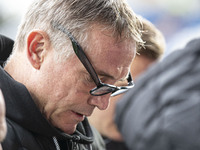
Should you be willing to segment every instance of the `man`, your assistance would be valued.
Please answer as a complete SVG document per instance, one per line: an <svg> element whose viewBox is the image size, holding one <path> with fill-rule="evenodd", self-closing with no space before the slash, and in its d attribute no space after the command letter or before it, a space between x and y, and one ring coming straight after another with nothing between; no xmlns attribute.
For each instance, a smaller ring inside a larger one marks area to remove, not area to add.
<svg viewBox="0 0 200 150"><path fill-rule="evenodd" d="M116 110L116 124L123 137L125 142L129 149L138 150L200 150L200 128L199 124L200 120L200 58L199 60L200 52L200 39L196 39L189 42L184 49L175 51L166 57L162 62L155 65L142 75L136 82L137 86L128 92L117 105Z"/></svg>
<svg viewBox="0 0 200 150"><path fill-rule="evenodd" d="M139 76L146 70L154 63L160 60L160 59L164 52L165 48L165 39L162 33L150 22L144 18L140 17L140 19L143 25L142 29L143 31L142 38L145 43L145 46L137 49L138 54L133 61L131 65L131 71L130 69L133 78L135 79ZM107 110L103 111L102 111L95 109L95 110L91 117L89 117L89 121L101 134L104 138L106 145L106 149L109 150L126 150L127 148L123 141L123 140L120 133L117 128L115 122L114 124L115 106L118 100L120 100L121 96L121 95L118 96L112 97L111 100L110 104ZM125 85L128 83L126 83L119 81L118 84L121 85Z"/></svg>
<svg viewBox="0 0 200 150"><path fill-rule="evenodd" d="M5 137L7 129L6 127L5 114L5 107L3 95L1 89L0 91L0 142L2 142ZM2 150L1 143L0 145L0 150Z"/></svg>
<svg viewBox="0 0 200 150"><path fill-rule="evenodd" d="M6 110L8 129L8 133L6 138L2 145L4 149L9 150L21 149L40 150L92 149L91 144L95 145L98 141L93 141L93 134L87 120L87 116L91 115L96 106L101 110L106 109L109 103L109 98L112 93L122 91L120 87L112 86L119 80L126 80L126 77L129 72L130 63L135 55L135 48L137 44L142 43L140 35L138 19L123 0L118 0L114 1L110 0L61 0L57 1L47 0L38 0L33 2L25 15L19 28L13 51L5 65L5 72L1 67L0 71L1 77L0 83L2 90L5 94ZM131 80L129 85L123 91L133 87ZM102 149L97 147L95 149Z"/></svg>

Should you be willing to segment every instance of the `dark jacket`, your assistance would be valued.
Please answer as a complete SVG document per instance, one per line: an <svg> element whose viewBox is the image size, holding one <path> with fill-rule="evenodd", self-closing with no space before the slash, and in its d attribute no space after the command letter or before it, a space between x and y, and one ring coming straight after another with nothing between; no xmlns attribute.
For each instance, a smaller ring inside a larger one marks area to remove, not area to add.
<svg viewBox="0 0 200 150"><path fill-rule="evenodd" d="M87 118L82 122L78 124L77 128L74 134L70 135L66 134L59 130L53 127L43 116L35 104L28 91L24 85L14 80L4 69L0 67L0 87L3 93L5 101L6 107L6 113L7 129L8 129L6 137L2 144L3 150L100 150L104 149L104 144L102 139L99 133L95 129L90 127ZM7 52L11 52L10 50L6 50ZM4 51L2 49L0 54ZM5 60L3 58L2 62ZM9 46L5 48L9 48Z"/></svg>
<svg viewBox="0 0 200 150"><path fill-rule="evenodd" d="M0 65L3 66L3 64L8 57L12 51L13 45L14 45L14 41L11 39L3 35L0 35Z"/></svg>
<svg viewBox="0 0 200 150"><path fill-rule="evenodd" d="M196 39L188 44L184 49L176 51L169 55L160 63L155 65L146 72L135 82L136 86L125 95L118 103L116 109L116 123L129 149L134 150L200 150L200 39Z"/></svg>
<svg viewBox="0 0 200 150"><path fill-rule="evenodd" d="M126 145L123 141L116 141L104 136L103 137L106 147L106 150L128 150L127 146Z"/></svg>

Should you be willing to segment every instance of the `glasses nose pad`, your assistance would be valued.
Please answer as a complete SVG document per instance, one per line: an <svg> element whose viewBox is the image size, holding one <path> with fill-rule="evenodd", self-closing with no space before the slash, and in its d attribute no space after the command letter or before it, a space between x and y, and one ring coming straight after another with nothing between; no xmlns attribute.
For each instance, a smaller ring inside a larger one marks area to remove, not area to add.
<svg viewBox="0 0 200 150"><path fill-rule="evenodd" d="M98 108L98 109L103 110L107 109L107 108L109 104L110 94L106 94L108 95L100 96L92 96L90 100L90 103Z"/></svg>

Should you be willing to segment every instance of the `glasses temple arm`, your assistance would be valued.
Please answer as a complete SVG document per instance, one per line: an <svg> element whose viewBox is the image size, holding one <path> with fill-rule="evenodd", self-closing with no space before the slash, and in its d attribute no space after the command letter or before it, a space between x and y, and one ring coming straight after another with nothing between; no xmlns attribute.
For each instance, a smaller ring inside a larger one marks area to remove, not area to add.
<svg viewBox="0 0 200 150"><path fill-rule="evenodd" d="M89 73L91 77L97 86L100 85L101 82L98 77L97 74L94 69L92 65L82 49L79 45L77 41L74 38L70 32L65 29L62 25L58 24L55 22L51 22L52 26L57 29L61 31L67 35L70 39L72 43L73 48L75 53L86 69ZM77 50L76 48L77 45Z"/></svg>
<svg viewBox="0 0 200 150"><path fill-rule="evenodd" d="M97 86L100 85L101 82L100 81L97 75L97 74L94 69L92 65L87 57L80 46L78 45L76 46L79 46L78 50L79 48L79 53L75 52L79 59L82 63L86 69L89 73L91 77Z"/></svg>

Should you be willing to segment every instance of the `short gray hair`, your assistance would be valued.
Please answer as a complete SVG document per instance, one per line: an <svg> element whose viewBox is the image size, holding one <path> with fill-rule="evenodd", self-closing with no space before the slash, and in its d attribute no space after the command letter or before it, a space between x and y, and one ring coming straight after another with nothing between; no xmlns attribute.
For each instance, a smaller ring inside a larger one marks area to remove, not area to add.
<svg viewBox="0 0 200 150"><path fill-rule="evenodd" d="M86 47L86 43L85 45L84 42L87 38L87 32L91 25L96 24L101 24L108 28L112 29L114 36L122 38L122 34L124 38L131 38L136 41L137 45L143 43L141 37L140 26L140 22L137 17L131 9L127 4L125 0L35 0L31 5L28 10L23 19L19 27L18 33L16 38L15 49L23 49L24 45L26 45L25 40L29 32L34 29L39 29L44 31L48 34L53 47L58 51L58 55L66 55L66 58L71 52L67 52L66 35L53 28L51 24L52 21L59 23L73 34L75 38L79 41L81 45Z"/></svg>

